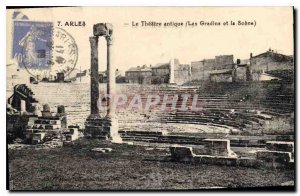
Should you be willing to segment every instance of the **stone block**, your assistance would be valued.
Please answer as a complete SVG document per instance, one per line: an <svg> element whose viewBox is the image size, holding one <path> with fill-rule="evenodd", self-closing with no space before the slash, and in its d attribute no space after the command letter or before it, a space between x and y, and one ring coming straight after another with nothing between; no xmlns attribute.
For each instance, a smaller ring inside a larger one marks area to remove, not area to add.
<svg viewBox="0 0 300 196"><path fill-rule="evenodd" d="M237 162L238 158L233 157L230 157L226 158L226 165L231 166L237 166Z"/></svg>
<svg viewBox="0 0 300 196"><path fill-rule="evenodd" d="M99 24L95 24L93 27L93 32L94 36L108 36L112 35L112 25L108 23L97 23Z"/></svg>
<svg viewBox="0 0 300 196"><path fill-rule="evenodd" d="M257 159L251 158L239 158L237 162L238 167L239 166L246 167L258 167L259 165L259 161L255 160Z"/></svg>
<svg viewBox="0 0 300 196"><path fill-rule="evenodd" d="M50 108L49 104L45 104L44 106L43 104L43 111L46 112L50 112Z"/></svg>
<svg viewBox="0 0 300 196"><path fill-rule="evenodd" d="M257 151L257 160L263 160L264 162L279 163L289 163L291 161L292 157L291 152L284 152L276 151L264 150L260 150L262 151Z"/></svg>
<svg viewBox="0 0 300 196"><path fill-rule="evenodd" d="M42 111L42 116L45 117L52 117L52 113L48 111Z"/></svg>
<svg viewBox="0 0 300 196"><path fill-rule="evenodd" d="M34 125L36 120L37 120L37 117L29 117L28 122L27 126L28 125L30 125L30 126Z"/></svg>
<svg viewBox="0 0 300 196"><path fill-rule="evenodd" d="M194 156L196 155L193 152L192 147L180 146L172 146L170 147L171 157L173 161L192 161Z"/></svg>
<svg viewBox="0 0 300 196"><path fill-rule="evenodd" d="M266 141L266 146L267 150L274 151L290 152L293 153L294 151L294 142L278 141L268 141L267 143Z"/></svg>
<svg viewBox="0 0 300 196"><path fill-rule="evenodd" d="M74 134L66 134L65 137L66 137L66 141L74 141L78 139L78 135Z"/></svg>
<svg viewBox="0 0 300 196"><path fill-rule="evenodd" d="M213 159L213 164L216 165L226 165L227 163L227 158L223 157L217 157L216 156L212 157Z"/></svg>
<svg viewBox="0 0 300 196"><path fill-rule="evenodd" d="M237 162L238 158L232 157L215 156L207 155L196 155L194 158L194 162L200 163L203 164L220 165L237 166Z"/></svg>
<svg viewBox="0 0 300 196"><path fill-rule="evenodd" d="M40 140L33 139L32 142L33 145L39 144L40 142Z"/></svg>
<svg viewBox="0 0 300 196"><path fill-rule="evenodd" d="M279 141L294 141L294 135L278 135L280 136L276 136L276 140Z"/></svg>
<svg viewBox="0 0 300 196"><path fill-rule="evenodd" d="M41 133L34 133L32 137L33 137L33 140L39 140L40 141L44 139L45 137L45 133L43 132L39 132Z"/></svg>
<svg viewBox="0 0 300 196"><path fill-rule="evenodd" d="M211 156L201 156L200 159L201 163L206 164L213 164L213 158L212 160Z"/></svg>
<svg viewBox="0 0 300 196"><path fill-rule="evenodd" d="M231 152L230 147L230 140L226 139L204 139L204 145L207 152L207 154L215 156L229 156Z"/></svg>

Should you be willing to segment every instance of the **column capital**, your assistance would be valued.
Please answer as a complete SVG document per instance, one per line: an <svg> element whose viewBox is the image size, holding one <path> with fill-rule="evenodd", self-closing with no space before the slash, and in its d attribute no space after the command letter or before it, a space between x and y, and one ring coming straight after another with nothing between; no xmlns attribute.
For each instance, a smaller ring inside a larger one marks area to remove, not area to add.
<svg viewBox="0 0 300 196"><path fill-rule="evenodd" d="M105 37L107 42L107 46L109 46L113 44L113 40L112 36L107 36Z"/></svg>

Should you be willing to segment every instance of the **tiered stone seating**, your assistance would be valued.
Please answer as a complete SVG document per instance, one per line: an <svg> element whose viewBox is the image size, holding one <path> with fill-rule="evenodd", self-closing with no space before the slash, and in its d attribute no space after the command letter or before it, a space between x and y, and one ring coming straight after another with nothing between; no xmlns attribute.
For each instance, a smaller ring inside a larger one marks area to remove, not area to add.
<svg viewBox="0 0 300 196"><path fill-rule="evenodd" d="M266 83L262 82L260 83L235 83L217 84L202 86L160 86L124 85L121 91L130 96L128 98L129 101L135 94L141 95L142 102L145 103L148 95L160 95L161 99L165 95L176 95L189 94L193 96L196 92L198 95L198 103L201 103L203 110L195 112L190 110L184 111L180 111L182 100L178 100L175 110L171 108L172 104L167 104L167 111L161 111L161 103L152 108L148 111L136 111L118 110L119 124L129 125L136 126L137 122L173 123L188 124L210 125L224 127L229 127L256 132L264 126L265 121L272 120L274 116L279 116L289 114L294 111L294 99L292 89L283 90L281 82L272 82ZM190 107L192 103L192 99L188 99L187 104ZM256 89L260 89L257 94ZM286 100L283 95L287 96Z"/></svg>
<svg viewBox="0 0 300 196"><path fill-rule="evenodd" d="M161 110L161 103L147 111L141 110L130 111L125 108L118 108L117 112L120 128L129 127L137 127L138 122L143 122L193 124L221 126L230 126L238 129L259 130L264 122L278 116L289 114L289 117L294 110L294 94L292 84L283 84L279 81L274 82L232 83L212 83L200 84L196 86L156 85L143 85L121 84L117 85L118 93L126 94L129 101L136 94L141 95L142 102L145 103L148 95L158 95L162 96L167 95L198 94L198 101L204 110L195 112L190 110L184 111L180 111L182 100L178 100L175 109L172 109L172 104L167 104L164 111ZM65 92L58 88L50 94L44 86L36 85L32 86L34 93L37 89L42 96L37 98L42 102L51 103L51 107L63 102L67 103L66 108L71 124L83 124L86 118L89 114L89 93L88 88L83 88L76 84L72 88L68 87ZM103 93L106 86L100 86L100 92ZM188 99L187 104L189 107L192 103L192 99ZM101 116L105 116L105 112L101 112ZM143 129L142 126L137 128Z"/></svg>

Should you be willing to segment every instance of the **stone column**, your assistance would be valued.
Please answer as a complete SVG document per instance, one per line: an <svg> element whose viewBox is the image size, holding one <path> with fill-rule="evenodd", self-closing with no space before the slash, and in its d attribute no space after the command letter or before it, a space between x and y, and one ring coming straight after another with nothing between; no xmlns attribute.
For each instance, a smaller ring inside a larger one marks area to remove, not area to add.
<svg viewBox="0 0 300 196"><path fill-rule="evenodd" d="M91 79L90 88L91 92L90 93L90 99L91 108L90 106L91 114L90 116L93 117L91 118L99 116L99 109L97 105L97 102L99 98L99 86L98 63L98 36L91 36L89 39L91 47Z"/></svg>
<svg viewBox="0 0 300 196"><path fill-rule="evenodd" d="M119 127L118 124L118 120L115 111L116 106L115 108L113 105L114 99L113 99L116 94L116 90L115 85L116 87L115 76L115 72L114 63L110 62L112 61L111 55L112 57L112 38L111 34L107 36L106 35L107 47L107 79L108 77L107 84L107 94L111 96L112 97L108 99L106 122L106 129L109 133L110 140L115 143L122 143L122 139L119 134L118 131ZM111 32L112 34L112 30L111 28Z"/></svg>
<svg viewBox="0 0 300 196"><path fill-rule="evenodd" d="M85 124L85 128L86 132L94 137L111 140L112 142L121 143L122 139L118 133L118 120L115 114L115 109L113 106L113 98L108 98L107 105L107 114L105 118L100 118L99 111L97 104L99 97L99 86L98 63L98 37L105 37L107 42L107 75L108 79L107 84L107 94L111 96L115 96L115 73L114 64L110 61L112 60L111 55L112 37L113 29L111 24L107 23L98 23L93 26L93 32L94 36L90 37L91 51L91 115L87 119Z"/></svg>
<svg viewBox="0 0 300 196"><path fill-rule="evenodd" d="M175 63L175 59L171 59L169 63L169 81L167 81L171 84L175 83L174 79L174 75Z"/></svg>
<svg viewBox="0 0 300 196"><path fill-rule="evenodd" d="M115 72L114 65L115 64L111 63L111 53L112 41L113 41L111 36L107 36L106 38L107 44L107 79L108 77L107 84L107 94L111 96L111 98L108 98L107 111L107 117L111 118L115 118L115 111L113 105L113 96L115 96Z"/></svg>
<svg viewBox="0 0 300 196"><path fill-rule="evenodd" d="M252 58L253 56L251 52L250 55L250 63L251 64L247 65L246 70L246 81L253 81L252 68Z"/></svg>

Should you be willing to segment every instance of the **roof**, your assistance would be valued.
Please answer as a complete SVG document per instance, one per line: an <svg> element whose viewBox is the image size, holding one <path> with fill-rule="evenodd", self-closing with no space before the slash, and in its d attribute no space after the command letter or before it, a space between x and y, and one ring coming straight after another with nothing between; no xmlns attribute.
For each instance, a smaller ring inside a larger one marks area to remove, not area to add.
<svg viewBox="0 0 300 196"><path fill-rule="evenodd" d="M218 55L214 57L216 58L229 57L233 57L233 54L229 54L231 55Z"/></svg>
<svg viewBox="0 0 300 196"><path fill-rule="evenodd" d="M282 59L291 60L293 59L293 56L290 56L282 54L275 52L272 50L271 51L269 50L265 52L252 57L253 58L262 57L266 57L270 55L273 57Z"/></svg>
<svg viewBox="0 0 300 196"><path fill-rule="evenodd" d="M196 63L203 62L205 60L201 60L197 61L192 61L191 64Z"/></svg>
<svg viewBox="0 0 300 196"><path fill-rule="evenodd" d="M152 71L151 68L147 67L133 67L129 69L125 72L147 72L147 71L151 72Z"/></svg>
<svg viewBox="0 0 300 196"><path fill-rule="evenodd" d="M217 60L215 59L203 59L204 62L215 62Z"/></svg>
<svg viewBox="0 0 300 196"><path fill-rule="evenodd" d="M190 65L188 64L178 64L180 65L176 65L174 69L175 71L179 71L188 70L190 69Z"/></svg>
<svg viewBox="0 0 300 196"><path fill-rule="evenodd" d="M171 63L159 63L157 64L153 67L151 68L154 69L160 69L158 68L164 69L169 68L170 64Z"/></svg>

